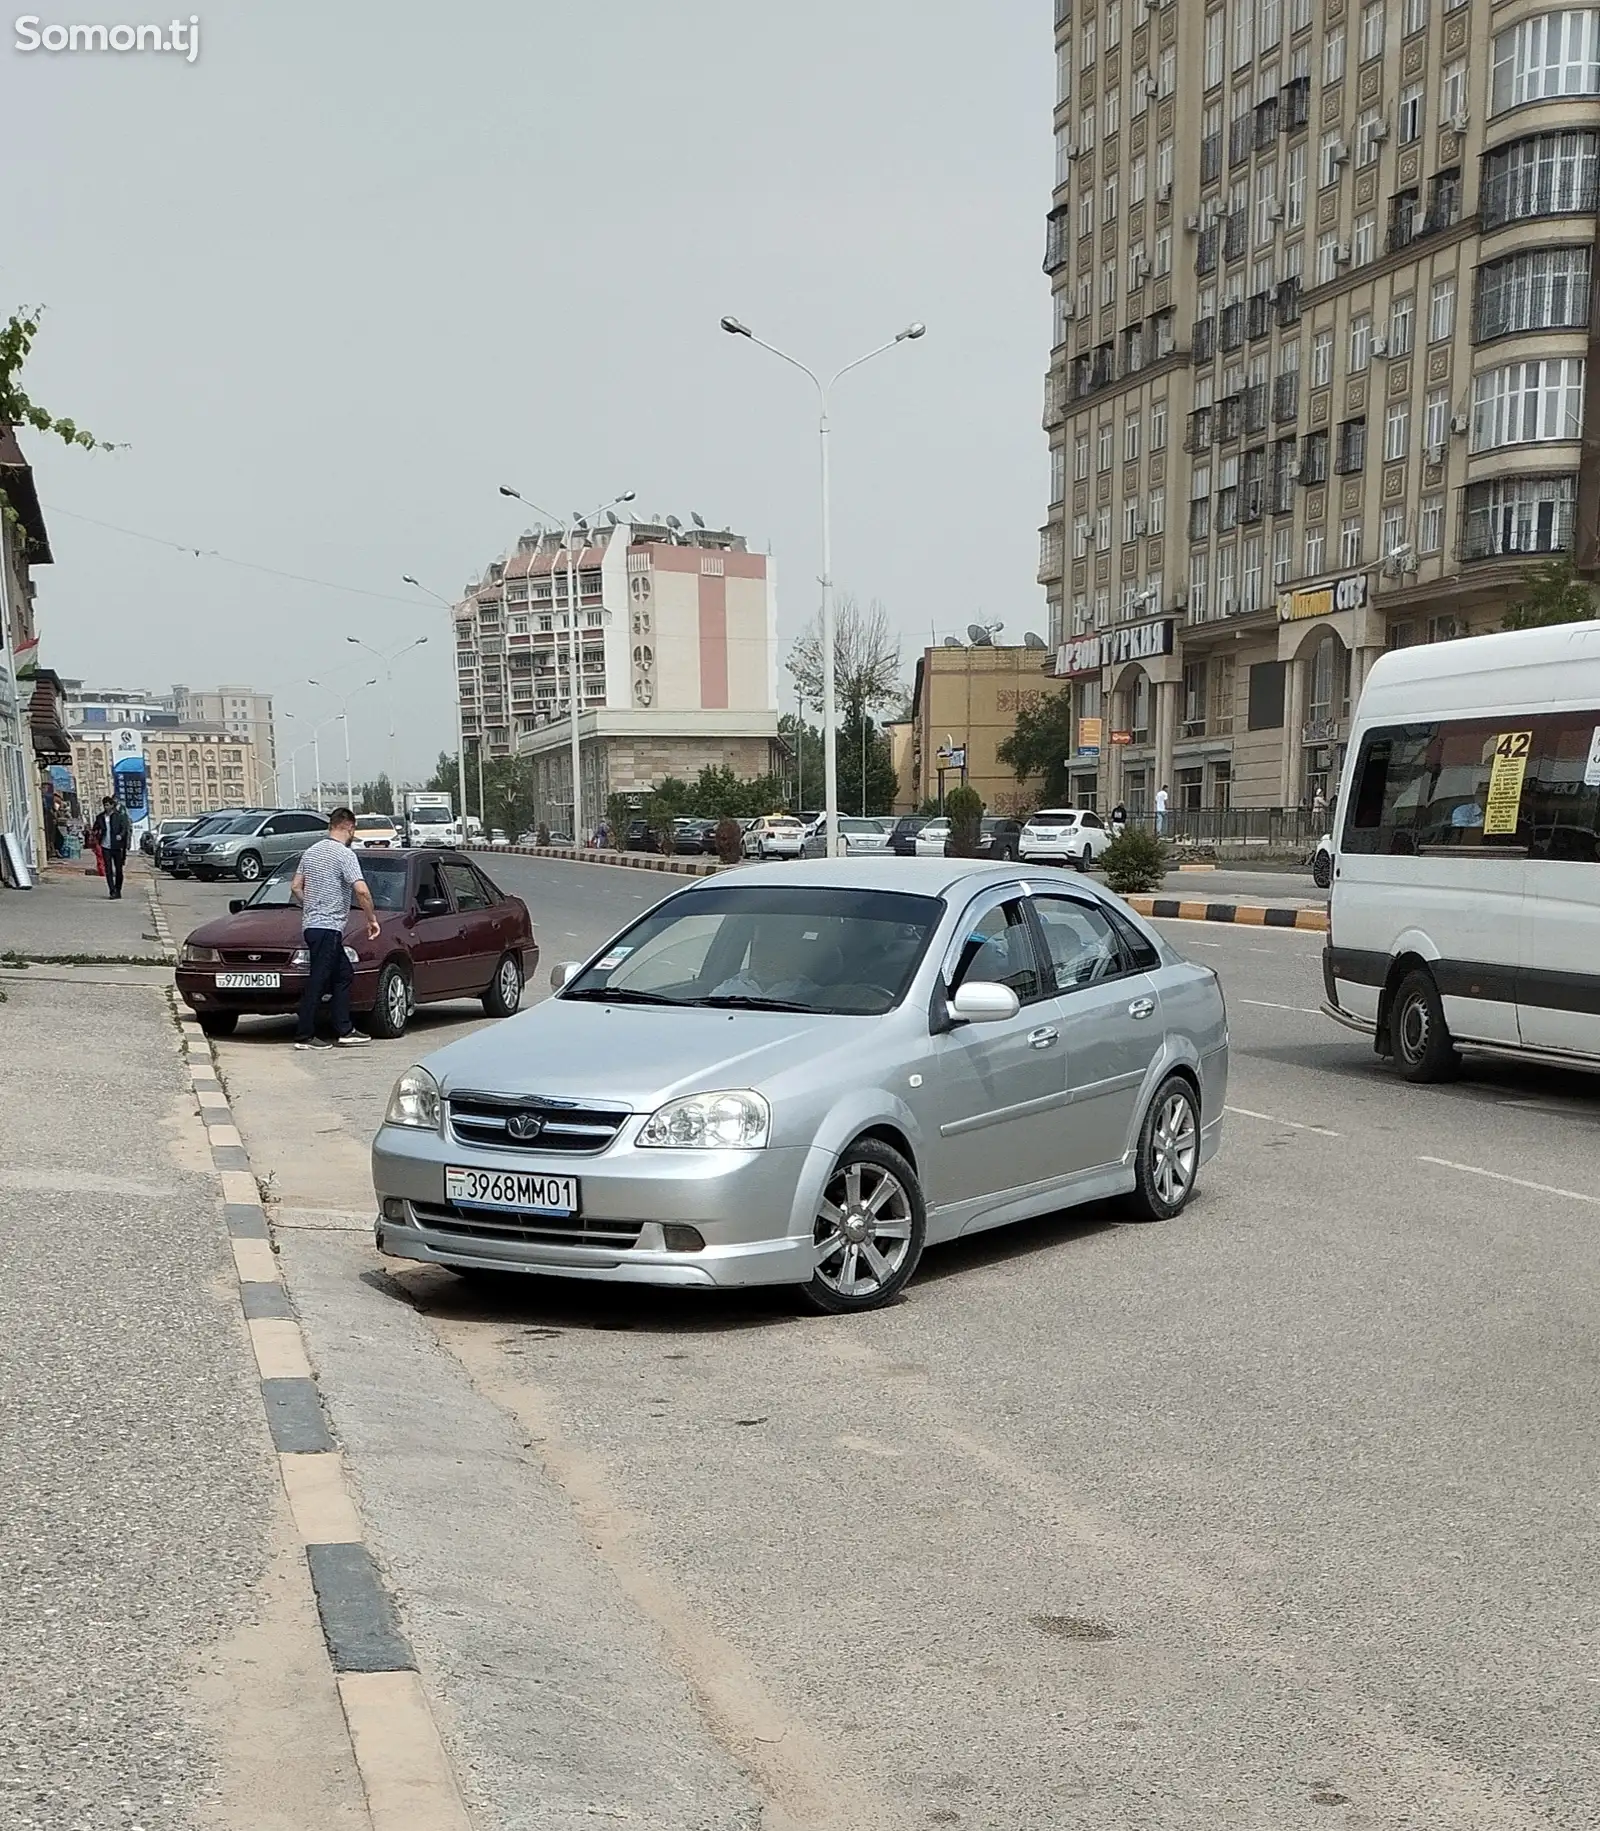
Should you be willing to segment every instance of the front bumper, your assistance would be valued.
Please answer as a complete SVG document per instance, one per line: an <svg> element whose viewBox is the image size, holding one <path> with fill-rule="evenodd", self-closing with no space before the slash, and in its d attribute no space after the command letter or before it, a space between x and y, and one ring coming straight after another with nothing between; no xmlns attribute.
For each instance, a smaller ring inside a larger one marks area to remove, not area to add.
<svg viewBox="0 0 1600 1831"><path fill-rule="evenodd" d="M249 966L209 967L179 967L175 970L178 995L192 1009L201 1014L228 1012L237 1014L286 1015L296 1013L309 975L302 969L267 966L258 970L278 972L281 985L275 990L219 990L215 984L218 971L256 971ZM377 969L365 963L355 969L351 989L351 1009L357 1012L369 1011L376 1003Z"/></svg>
<svg viewBox="0 0 1600 1831"><path fill-rule="evenodd" d="M806 1146L746 1151L639 1150L623 1139L598 1155L492 1151L458 1145L435 1132L385 1125L373 1143L372 1170L378 1205L376 1247L387 1255L423 1262L618 1282L709 1289L805 1283L814 1271L813 1225L832 1158ZM537 1222L533 1217L450 1210L444 1198L444 1169L446 1164L572 1176L580 1183L581 1214L570 1222ZM662 1225L675 1222L696 1227L706 1243L700 1251L669 1251L664 1244ZM584 1243L584 1225L602 1226L614 1237L606 1244ZM616 1235L638 1228L632 1244L616 1244ZM638 1130L638 1119L628 1121L628 1137Z"/></svg>

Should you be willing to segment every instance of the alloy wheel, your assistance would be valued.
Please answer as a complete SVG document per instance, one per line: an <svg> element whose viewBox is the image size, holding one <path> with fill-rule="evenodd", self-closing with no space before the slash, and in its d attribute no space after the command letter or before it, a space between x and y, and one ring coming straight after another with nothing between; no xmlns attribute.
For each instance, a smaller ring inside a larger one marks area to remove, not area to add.
<svg viewBox="0 0 1600 1831"><path fill-rule="evenodd" d="M911 1198L898 1177L877 1163L850 1162L841 1168L826 1187L813 1236L818 1251L817 1278L841 1298L859 1300L884 1287L895 1277L910 1250L913 1228Z"/></svg>
<svg viewBox="0 0 1600 1831"><path fill-rule="evenodd" d="M1183 1201L1195 1175L1198 1147L1196 1120L1192 1104L1186 1094L1174 1092L1163 1103L1151 1136L1151 1174L1156 1191L1162 1201L1175 1207Z"/></svg>
<svg viewBox="0 0 1600 1831"><path fill-rule="evenodd" d="M508 1010L514 1012L519 1004L522 989L521 974L514 960L508 957L501 964L498 976L498 989L501 1000Z"/></svg>
<svg viewBox="0 0 1600 1831"><path fill-rule="evenodd" d="M403 1029L411 1011L409 986L403 974L396 973L391 978L387 993L387 1017L397 1033Z"/></svg>

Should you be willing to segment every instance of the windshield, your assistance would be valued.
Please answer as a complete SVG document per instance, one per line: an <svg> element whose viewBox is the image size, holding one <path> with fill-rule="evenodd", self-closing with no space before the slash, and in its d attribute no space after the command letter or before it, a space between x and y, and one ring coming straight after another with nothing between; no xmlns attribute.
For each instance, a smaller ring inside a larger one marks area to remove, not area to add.
<svg viewBox="0 0 1600 1831"><path fill-rule="evenodd" d="M360 856L362 871L378 910L392 912L405 908L407 861L403 856L378 852L363 852ZM296 859L282 866L270 877L266 878L244 906L252 909L289 906L293 901L290 888L300 861Z"/></svg>
<svg viewBox="0 0 1600 1831"><path fill-rule="evenodd" d="M622 934L595 963L560 994L563 998L700 1007L786 1010L814 1014L882 1015L900 1002L944 910L940 899L884 891L822 888L718 886L674 896Z"/></svg>
<svg viewBox="0 0 1600 1831"><path fill-rule="evenodd" d="M412 809L409 818L416 824L449 824L452 818L449 808L434 805Z"/></svg>
<svg viewBox="0 0 1600 1831"><path fill-rule="evenodd" d="M358 831L385 830L389 829L392 824L388 816L380 815L365 814L357 817L355 824Z"/></svg>
<svg viewBox="0 0 1600 1831"><path fill-rule="evenodd" d="M205 822L195 829L196 834L216 835L254 832L261 822L262 815L234 815Z"/></svg>

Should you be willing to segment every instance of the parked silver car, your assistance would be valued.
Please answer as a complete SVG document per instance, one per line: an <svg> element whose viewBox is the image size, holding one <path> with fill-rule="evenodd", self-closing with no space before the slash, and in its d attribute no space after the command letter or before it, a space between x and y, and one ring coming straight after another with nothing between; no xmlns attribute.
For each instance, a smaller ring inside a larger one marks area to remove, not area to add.
<svg viewBox="0 0 1600 1831"><path fill-rule="evenodd" d="M191 875L202 880L227 875L253 884L279 866L299 856L315 840L328 834L326 816L300 809L281 809L239 814L226 823L190 838L184 845L183 861Z"/></svg>
<svg viewBox="0 0 1600 1831"><path fill-rule="evenodd" d="M925 1245L1110 1196L1147 1220L1177 1215L1220 1141L1228 1062L1227 1020L1216 974L1183 959L1108 892L1072 873L960 862L840 860L762 867L692 885L654 907L581 968L556 968L558 995L514 1019L446 1046L400 1076L372 1151L380 1252L469 1271L504 1270L692 1287L795 1284L824 1311L861 1311L890 1300L911 1278Z"/></svg>

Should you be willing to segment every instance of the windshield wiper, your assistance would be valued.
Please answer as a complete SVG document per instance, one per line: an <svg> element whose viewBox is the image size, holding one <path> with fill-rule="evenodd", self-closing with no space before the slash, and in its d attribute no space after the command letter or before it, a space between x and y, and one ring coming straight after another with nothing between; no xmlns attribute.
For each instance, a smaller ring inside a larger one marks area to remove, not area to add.
<svg viewBox="0 0 1600 1831"><path fill-rule="evenodd" d="M691 1002L697 1007L761 1010L812 1014L813 1007L796 1001L741 994L709 995Z"/></svg>
<svg viewBox="0 0 1600 1831"><path fill-rule="evenodd" d="M680 1006L684 1001L664 997L650 992L623 988L590 987L585 989L568 991L562 995L572 1000L612 1002L651 1005Z"/></svg>

